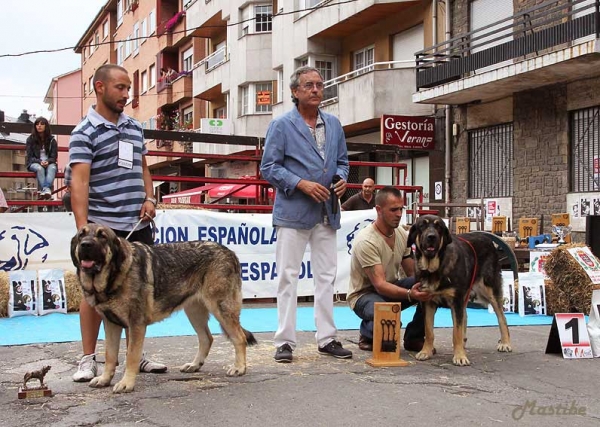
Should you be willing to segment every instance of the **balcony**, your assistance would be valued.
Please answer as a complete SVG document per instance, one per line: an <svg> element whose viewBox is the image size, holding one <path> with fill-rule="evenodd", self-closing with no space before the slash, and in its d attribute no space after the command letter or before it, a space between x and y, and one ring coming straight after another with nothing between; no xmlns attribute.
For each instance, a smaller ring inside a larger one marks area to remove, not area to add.
<svg viewBox="0 0 600 427"><path fill-rule="evenodd" d="M322 104L322 110L338 116L343 126L346 126L379 119L383 114L394 114L414 116L433 114L432 106L414 104L410 98L414 90L415 69L413 61L394 61L376 63L325 82L324 98Z"/></svg>
<svg viewBox="0 0 600 427"><path fill-rule="evenodd" d="M378 23L392 15L403 11L420 3L420 1L410 0L396 0L392 1L382 0L361 0L354 2L342 2L338 5L323 7L306 12L298 12L295 19L308 19L306 24L307 28L307 39L315 36L327 38L343 38L355 33L365 28ZM330 3L330 0L325 0L315 6L316 7Z"/></svg>
<svg viewBox="0 0 600 427"><path fill-rule="evenodd" d="M174 103L173 102L173 98L172 94L173 92L171 84L167 82L163 81L159 81L157 84L157 105L160 107Z"/></svg>
<svg viewBox="0 0 600 427"><path fill-rule="evenodd" d="M195 64L193 70L193 95L202 99L214 100L214 90L217 86L221 87L221 84L229 80L229 59L227 46L224 46ZM220 89L218 95L222 94Z"/></svg>
<svg viewBox="0 0 600 427"><path fill-rule="evenodd" d="M179 11L174 16L167 20L163 20L157 27L158 40L159 44L159 51L163 51L164 49L176 46L186 37L186 18L185 20L186 12L184 11Z"/></svg>
<svg viewBox="0 0 600 427"><path fill-rule="evenodd" d="M460 105L472 102L484 102L503 98L518 92L577 79L589 78L600 75L600 46L597 41L600 30L600 17L595 8L595 4L580 4L578 9L573 12L571 3L560 4L550 1L520 12L504 20L456 37L448 41L426 49L416 54L417 69L416 82L418 92L412 95L413 101L419 103Z"/></svg>
<svg viewBox="0 0 600 427"><path fill-rule="evenodd" d="M191 98L193 93L193 83L191 75L181 75L171 83L172 89L172 102L177 103Z"/></svg>

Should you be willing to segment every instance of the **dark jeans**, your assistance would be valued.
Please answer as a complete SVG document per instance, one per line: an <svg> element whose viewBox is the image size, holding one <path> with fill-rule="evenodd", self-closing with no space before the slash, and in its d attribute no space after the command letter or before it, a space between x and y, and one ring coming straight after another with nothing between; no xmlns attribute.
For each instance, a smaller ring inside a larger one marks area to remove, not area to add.
<svg viewBox="0 0 600 427"><path fill-rule="evenodd" d="M416 310L413 319L406 327L404 335L404 340L423 340L425 335L424 316L422 306L416 302L400 301L396 301L375 293L370 293L362 296L357 300L354 309L355 314L362 319L360 327L360 334L368 339L373 339L374 307L376 302L401 302L401 309L403 310L413 305L417 304ZM416 281L414 277L410 277L398 281L394 284L405 289L409 289L414 285Z"/></svg>
<svg viewBox="0 0 600 427"><path fill-rule="evenodd" d="M136 231L132 233L128 240L130 242L139 242L144 243L148 245L153 245L154 243L152 233L152 227L149 225L141 229ZM126 238L129 233L129 231L116 230L112 229L118 237Z"/></svg>

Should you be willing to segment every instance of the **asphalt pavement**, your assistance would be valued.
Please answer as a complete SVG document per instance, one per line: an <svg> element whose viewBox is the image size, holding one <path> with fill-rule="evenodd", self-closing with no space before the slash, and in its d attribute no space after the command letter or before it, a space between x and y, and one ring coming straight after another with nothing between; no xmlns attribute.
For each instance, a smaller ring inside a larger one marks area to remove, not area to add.
<svg viewBox="0 0 600 427"><path fill-rule="evenodd" d="M134 393L116 395L110 388L92 389L85 383L74 383L71 379L81 352L80 342L53 344L0 347L0 425L5 426L318 426L487 426L509 425L580 426L600 425L600 404L598 398L598 359L565 360L559 355L544 355L550 327L546 326L511 327L513 353L498 353L495 347L500 334L496 327L469 328L467 347L472 366L458 367L452 365L451 328L436 328L437 355L429 361L417 362L411 353L403 352L400 357L413 363L406 367L374 368L364 362L371 354L357 349L358 331L340 331L340 339L344 346L354 351L353 359L340 360L318 354L313 333L299 333L299 341L292 364L274 363L273 334L255 334L260 345L248 348L248 371L245 376L232 378L225 376L225 369L233 360L233 346L221 335L217 335L206 364L199 373L183 374L177 368L193 358L196 346L195 336L146 339L145 348L149 358L167 363L169 370L166 374L139 374ZM45 378L54 395L50 398L16 399L24 373L48 364L53 366ZM120 362L116 377L121 375L124 363ZM124 342L121 347L120 361L124 356ZM98 350L103 352L103 341Z"/></svg>

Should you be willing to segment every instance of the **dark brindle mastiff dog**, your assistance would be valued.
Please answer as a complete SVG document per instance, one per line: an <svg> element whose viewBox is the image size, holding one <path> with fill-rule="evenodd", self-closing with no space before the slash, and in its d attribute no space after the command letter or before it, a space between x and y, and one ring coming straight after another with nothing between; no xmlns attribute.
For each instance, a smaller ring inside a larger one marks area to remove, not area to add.
<svg viewBox="0 0 600 427"><path fill-rule="evenodd" d="M181 372L196 372L201 368L209 352L213 339L208 326L209 313L213 314L235 347L235 363L226 373L230 376L243 375L246 371L246 347L256 343L254 336L240 326L239 317L242 304L240 264L234 252L215 242L196 241L149 246L141 243L132 243L117 237L111 229L100 225L88 224L80 229L71 241L71 255L86 301L103 316L106 336L106 362L103 374L90 381L90 387L104 387L109 385L115 373L122 328L129 328L129 339L124 377L113 388L114 393L133 391L139 366L147 325L163 320L182 307L198 336L199 347L195 359L181 368Z"/></svg>
<svg viewBox="0 0 600 427"><path fill-rule="evenodd" d="M409 231L408 245L415 244L416 272L417 281L421 281L421 289L432 293L434 297L430 302L424 303L425 323L425 342L423 348L415 357L419 360L427 360L434 355L434 316L438 305L446 305L451 308L453 321L453 345L454 349L453 364L461 366L471 365L464 347L467 326L466 308L470 293L475 293L476 299L485 301L491 304L498 319L501 336L497 349L501 352L512 352L508 328L502 306L503 298L501 268L497 251L493 241L503 244L502 240L489 233L478 232L452 236L444 222L439 216L426 215L418 218ZM510 250L504 243L504 248Z"/></svg>

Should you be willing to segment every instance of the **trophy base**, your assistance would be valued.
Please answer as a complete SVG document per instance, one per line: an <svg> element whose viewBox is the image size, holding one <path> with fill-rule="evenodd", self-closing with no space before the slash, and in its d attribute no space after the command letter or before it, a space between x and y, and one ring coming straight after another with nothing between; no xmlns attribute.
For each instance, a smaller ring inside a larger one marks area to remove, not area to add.
<svg viewBox="0 0 600 427"><path fill-rule="evenodd" d="M19 387L18 395L18 399L42 398L45 397L52 397L53 395L52 391L46 387L40 388L27 388Z"/></svg>

